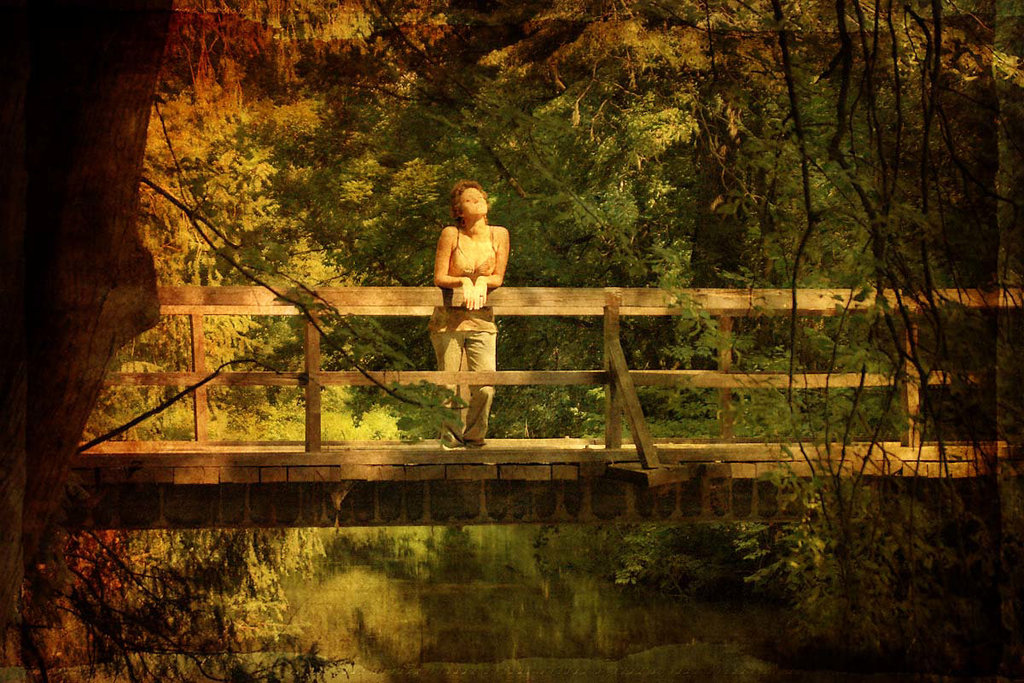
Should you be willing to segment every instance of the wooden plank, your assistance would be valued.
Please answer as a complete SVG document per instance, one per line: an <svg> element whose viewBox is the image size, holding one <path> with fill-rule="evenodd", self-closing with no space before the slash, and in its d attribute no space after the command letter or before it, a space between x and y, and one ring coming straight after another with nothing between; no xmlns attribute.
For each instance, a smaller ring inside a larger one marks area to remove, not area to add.
<svg viewBox="0 0 1024 683"><path fill-rule="evenodd" d="M321 386L369 386L426 382L449 385L499 385L503 386L546 385L601 385L608 381L606 370L511 370L466 372L410 371L370 371L371 380L358 371L321 371L317 376ZM786 389L791 379L787 373L760 372L756 373L724 372L717 370L629 370L635 386L657 386L686 388L749 389ZM248 372L224 372L211 380L207 386L299 386L303 384L305 373L252 371ZM143 373L109 373L105 379L105 386L185 386L199 382L205 376L192 372L147 372ZM862 384L861 373L799 373L794 375L793 384L796 389L854 388ZM866 374L863 379L864 387L883 387L892 385L891 378L882 374ZM931 373L929 380L934 385L949 383L948 373Z"/></svg>
<svg viewBox="0 0 1024 683"><path fill-rule="evenodd" d="M578 476L581 478L596 478L604 476L608 465L608 463L587 462L583 462L578 464Z"/></svg>
<svg viewBox="0 0 1024 683"><path fill-rule="evenodd" d="M149 484L169 484L174 482L174 469L169 467L124 467L102 468L95 470L98 475L98 482L106 484L144 483Z"/></svg>
<svg viewBox="0 0 1024 683"><path fill-rule="evenodd" d="M416 443L389 441L365 441L335 446L317 453L304 454L300 444L217 442L107 442L73 458L72 465L81 468L167 465L172 466L205 465L210 463L249 462L264 465L291 464L299 460L308 464L341 464L348 461L382 464L412 464L428 461L469 462L510 460L525 463L541 463L555 461L605 461L616 458L636 459L635 447L627 443L620 449L605 449L590 439L495 439L482 449L442 449L436 441ZM801 443L739 442L659 439L653 440L667 457L691 456L712 459L734 458L757 459L763 457L780 458L787 447L800 458ZM885 452L892 457L930 461L949 460L971 460L981 457L991 457L1004 443L947 443L941 450L937 444L925 444L916 448L902 446L897 442L884 442L873 446L875 453ZM848 444L849 452L865 452L872 446L867 441ZM803 446L812 456L824 447L806 442Z"/></svg>
<svg viewBox="0 0 1024 683"><path fill-rule="evenodd" d="M798 477L813 477L812 464L807 462L796 461L788 464L793 474Z"/></svg>
<svg viewBox="0 0 1024 683"><path fill-rule="evenodd" d="M93 447L85 453L74 456L86 462L91 458L106 454L115 454L124 457L136 454L212 453L227 454L241 452L286 452L303 453L303 442L236 442L210 441L199 444L193 441L107 441Z"/></svg>
<svg viewBox="0 0 1024 683"><path fill-rule="evenodd" d="M443 305L442 291L434 287L347 287L321 289L317 293L326 302L344 314L353 311L371 311L384 315L394 310L414 307L424 309ZM256 287L166 287L159 290L161 302L164 306L197 307L219 307L272 309L297 308L292 304L278 299L269 291ZM501 288L490 295L491 304L518 306L522 308L559 308L569 305L579 307L600 309L603 303L602 289L524 288ZM636 298L654 306L665 306L665 294L658 290L640 290ZM460 301L453 301L453 305L459 305Z"/></svg>
<svg viewBox="0 0 1024 683"><path fill-rule="evenodd" d="M579 477L579 466L575 465L557 464L553 464L551 467L551 478L554 480L577 480Z"/></svg>
<svg viewBox="0 0 1024 683"><path fill-rule="evenodd" d="M307 320L304 329L304 347L305 369L307 380L305 388L305 444L307 452L317 452L321 450L322 431L321 416L322 395L319 374L321 367L320 342L320 332L312 321Z"/></svg>
<svg viewBox="0 0 1024 683"><path fill-rule="evenodd" d="M77 456L73 466L84 468L123 466L127 461L149 466L162 465L169 466L212 465L286 466L299 463L307 465L373 464L405 465L441 463L467 464L483 462L505 462L517 464L541 464L615 461L636 459L635 448L629 447L614 450L567 448L542 449L530 448L491 448L483 455L475 449L451 451L437 446L430 449L397 447L376 449L333 450L307 454L293 451L238 451L219 453L212 451L122 454L110 452Z"/></svg>
<svg viewBox="0 0 1024 683"><path fill-rule="evenodd" d="M375 479L372 481L407 481L406 467L402 466L384 465L375 467Z"/></svg>
<svg viewBox="0 0 1024 683"><path fill-rule="evenodd" d="M147 372L143 373L109 373L103 382L107 386L186 386L200 382L206 375L195 372ZM297 386L301 384L302 373L294 372L275 373L271 372L223 372L211 380L204 386Z"/></svg>
<svg viewBox="0 0 1024 683"><path fill-rule="evenodd" d="M369 481L382 481L388 479L397 479L402 480L406 479L406 474L401 466L381 465L371 465L351 463L343 463L338 468L341 474L342 480Z"/></svg>
<svg viewBox="0 0 1024 683"><path fill-rule="evenodd" d="M763 460L778 460L789 459L782 444L761 444L724 443L720 444L659 444L659 453L664 462L691 462L728 461L753 462ZM799 449L794 447L794 451L799 455Z"/></svg>
<svg viewBox="0 0 1024 683"><path fill-rule="evenodd" d="M498 478L504 480L515 480L544 481L552 479L552 473L551 466L547 465L498 465Z"/></svg>
<svg viewBox="0 0 1024 683"><path fill-rule="evenodd" d="M220 483L256 484L260 482L260 468L256 467L239 467L220 467L219 470Z"/></svg>
<svg viewBox="0 0 1024 683"><path fill-rule="evenodd" d="M756 463L736 463L731 465L731 475L733 478L748 479L753 479L757 478L757 467Z"/></svg>
<svg viewBox="0 0 1024 683"><path fill-rule="evenodd" d="M791 380L788 373L778 372L743 373L737 372L723 372L719 370L631 370L630 374L636 386L675 386L687 388L748 389L787 389ZM862 381L861 373L798 373L793 376L793 384L795 389L854 388L860 386ZM867 387L883 387L892 385L892 379L882 374L868 374L863 377L863 385Z"/></svg>
<svg viewBox="0 0 1024 683"><path fill-rule="evenodd" d="M162 304L159 309L161 315L189 315L193 314L212 315L232 315L236 316L249 315L297 315L301 312L297 307L271 304L263 306L257 305L247 305L241 304L237 305L187 304Z"/></svg>
<svg viewBox="0 0 1024 683"><path fill-rule="evenodd" d="M901 390L901 397L904 411L907 417L907 422L902 441L904 445L913 447L920 443L921 439L920 428L920 395L921 389L919 380L920 376L910 359L916 355L918 344L918 333L916 325L912 324L904 332L904 351L905 355L904 368L905 377Z"/></svg>
<svg viewBox="0 0 1024 683"><path fill-rule="evenodd" d="M559 449L604 450L600 439L563 437L554 439L530 438L502 439L489 439L483 450L449 450L440 448L438 440L411 441L391 440L371 440L329 441L323 442L323 452L379 451L420 452L432 454L441 453L473 453L497 451L502 452L506 449L521 451L535 448L549 450L553 447ZM137 453L213 453L219 454L234 453L304 453L304 441L211 441L201 444L190 441L167 441L110 441L98 444L79 457L87 458L106 453L128 454Z"/></svg>
<svg viewBox="0 0 1024 683"><path fill-rule="evenodd" d="M381 451L325 452L305 455L290 453L233 453L220 455L212 453L174 454L135 454L130 457L142 467L173 466L209 466L213 467L232 466L281 467L298 464L309 466L350 464L354 466L375 465L426 465L439 463L458 464L496 463L530 465L603 463L637 459L633 448L610 452L574 450L539 454L535 451L522 452L510 449L502 453L493 453L484 458L477 454L455 453L438 449L437 453L416 453L406 454ZM123 466L128 457L115 454L89 456L87 461L77 462L73 465L78 469L91 469Z"/></svg>
<svg viewBox="0 0 1024 683"><path fill-rule="evenodd" d="M702 309L714 315L741 317L791 314L792 302L790 289L688 289L676 293L654 288L622 288L622 315L675 315L687 310ZM162 314L216 314L295 315L299 308L261 287L201 287L180 286L158 288ZM343 315L395 315L426 316L443 303L441 290L434 287L346 287L318 289L317 295ZM491 292L489 300L498 315L603 315L605 291L599 288L503 288ZM848 289L802 289L797 292L796 311L798 315L829 316L838 314L837 309L864 310L874 305L873 293L860 301L854 300L856 292ZM942 289L932 293L935 300L976 308L1019 307L1020 288L1009 291L993 291ZM883 297L896 306L897 298L893 292L885 292ZM913 311L919 307L915 301L906 300L905 305Z"/></svg>
<svg viewBox="0 0 1024 683"><path fill-rule="evenodd" d="M494 465L466 464L459 464L457 465L445 465L445 479L452 480L481 480L498 479L498 468Z"/></svg>
<svg viewBox="0 0 1024 683"><path fill-rule="evenodd" d="M807 462L790 461L786 462L762 462L756 464L756 470L759 479L771 472L783 471L794 476L806 478L811 476L811 467Z"/></svg>
<svg viewBox="0 0 1024 683"><path fill-rule="evenodd" d="M611 379L611 361L609 355L609 345L613 339L617 344L620 337L620 331L619 312L622 296L620 291L616 289L607 290L603 321L603 359L604 369L607 376L604 380L605 388L605 437L604 442L607 448L620 448L622 444L622 433L621 420L623 408L618 384Z"/></svg>
<svg viewBox="0 0 1024 683"><path fill-rule="evenodd" d="M202 470L221 472L218 481L225 482L240 479L242 483L255 483L254 471L259 471L261 482L291 480L291 469L329 467L338 468L340 479L368 480L397 479L399 471L414 477L438 478L444 476L444 470L426 470L422 468L452 466L456 477L460 467L522 467L539 466L547 470L553 465L567 476L600 476L608 464L639 461L635 449L627 448L612 450L557 447L563 441L555 438L547 450L503 448L476 450L431 452L422 448L334 451L306 454L273 452L109 454L79 456L73 464L74 469L88 472L104 481L108 470L115 483L125 479L123 471L135 471L131 481L147 481L151 472L168 472L175 467L182 471L173 481L216 483L214 476L194 474ZM828 453L822 445L803 444L808 458L823 472L843 470L844 477L861 471L870 476L900 474L910 477L919 471L925 476L945 476L944 461L958 474L985 471L987 460L980 454L995 451L995 444L982 444L979 451L969 444L951 444L941 450L935 444L913 449L894 443L875 444L858 443L847 445L845 453L835 444ZM691 464L711 466L743 463L755 466L790 463L799 471L811 471L797 444L735 443L660 443L659 449L660 462L667 466ZM250 470L237 476L230 471L238 468ZM790 460L788 453L796 454L796 461Z"/></svg>
<svg viewBox="0 0 1024 683"><path fill-rule="evenodd" d="M111 467L92 470L93 469L80 469L72 468L72 471L82 479L89 484L95 483L106 484L116 484L131 483L133 480L133 475L137 475L143 472L151 472L155 470L150 469L119 467ZM143 478L137 481L148 483ZM173 470L170 478L173 482Z"/></svg>
<svg viewBox="0 0 1024 683"><path fill-rule="evenodd" d="M220 478L219 467L175 467L173 471L173 482L176 485L191 484L220 484Z"/></svg>
<svg viewBox="0 0 1024 683"><path fill-rule="evenodd" d="M290 482L334 482L341 481L343 477L339 467L325 466L293 466L287 468L287 480Z"/></svg>
<svg viewBox="0 0 1024 683"><path fill-rule="evenodd" d="M340 386L375 386L379 383L386 384L414 384L425 381L440 384L491 385L599 385L605 381L606 376L603 370L523 371L506 371L445 372L437 371L381 371L367 373L375 379L368 379L364 374L357 371L322 371L317 375L321 385ZM252 371L254 372L224 372L209 381L208 386L299 386L304 382L305 373ZM109 386L185 386L200 381L204 375L190 372L148 372L144 373L110 373L104 383Z"/></svg>
<svg viewBox="0 0 1024 683"><path fill-rule="evenodd" d="M732 463L710 463L702 466L702 475L708 478L732 478Z"/></svg>
<svg viewBox="0 0 1024 683"><path fill-rule="evenodd" d="M496 314L551 315L602 315L607 304L609 288L578 288L531 287L527 288L503 288L494 291L489 300ZM622 305L635 309L648 309L666 311L673 308L672 293L656 288L613 288Z"/></svg>
<svg viewBox="0 0 1024 683"><path fill-rule="evenodd" d="M632 482L652 488L691 480L696 472L693 465L664 465L654 468L644 468L639 463L633 464L610 464L606 470L606 476Z"/></svg>
<svg viewBox="0 0 1024 683"><path fill-rule="evenodd" d="M287 482L287 467L280 466L278 467L260 467L260 483L280 483Z"/></svg>
<svg viewBox="0 0 1024 683"><path fill-rule="evenodd" d="M416 481L439 480L445 478L445 469L444 465L417 465L413 466L404 466L405 481Z"/></svg>
<svg viewBox="0 0 1024 683"><path fill-rule="evenodd" d="M897 454L905 460L940 461L944 459L953 460L973 459L977 457L985 457L996 452L1000 444L1006 443L980 442L976 444L962 443L949 443L940 448L938 444L933 443L914 446L893 445L886 448L888 452Z"/></svg>
<svg viewBox="0 0 1024 683"><path fill-rule="evenodd" d="M277 298L275 294L263 287L255 286L229 286L207 287L183 285L185 286L164 286L158 287L158 298L162 304L189 306L216 305L245 305L250 306L263 305L267 306L283 304Z"/></svg>
<svg viewBox="0 0 1024 683"><path fill-rule="evenodd" d="M614 380L618 385L621 395L622 401L630 426L638 455L644 468L653 468L659 465L657 450L649 434L636 391L629 373L624 354L618 338L606 340L606 347L609 357Z"/></svg>
<svg viewBox="0 0 1024 683"><path fill-rule="evenodd" d="M733 318L724 316L718 319L720 336L718 352L718 370L723 373L728 373L732 366L732 340ZM719 416L720 436L724 439L732 439L734 418L732 404L732 391L728 388L721 388L719 392Z"/></svg>
<svg viewBox="0 0 1024 683"><path fill-rule="evenodd" d="M193 372L201 377L208 374L206 361L205 340L203 324L203 316L199 314L193 314L189 315L190 323L191 353L191 368ZM205 385L195 389L193 393L193 422L195 441L208 441L209 407L207 389ZM201 380L197 380L189 384L196 383Z"/></svg>

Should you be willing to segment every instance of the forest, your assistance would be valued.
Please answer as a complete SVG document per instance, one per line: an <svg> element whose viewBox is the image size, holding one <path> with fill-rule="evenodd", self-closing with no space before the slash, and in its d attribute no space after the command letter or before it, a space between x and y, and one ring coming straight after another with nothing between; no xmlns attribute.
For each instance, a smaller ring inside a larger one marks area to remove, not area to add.
<svg viewBox="0 0 1024 683"><path fill-rule="evenodd" d="M146 54L146 67L115 68L106 96L136 108L132 114L82 107L91 121L122 116L138 150L109 200L138 240L90 240L91 215L76 239L46 241L47 199L31 192L61 140L28 141L28 218L21 266L25 297L84 302L71 279L46 278L74 255L141 287L262 285L315 310L317 288L345 286L429 286L439 230L450 223L448 192L457 179L473 178L487 188L491 222L508 227L512 242L505 287L659 287L679 295L696 288L792 290L792 315L742 319L729 331L736 370L881 374L892 384L816 391L736 391L729 409L735 437L747 441L897 442L908 418L898 388L909 380L922 388L918 431L927 442L1021 445L1022 348L1024 69L1024 14L1013 0L837 0L827 3L799 0L187 0L131 3L51 3L62 36L92 12L99 37L125 41L125 63ZM48 680L326 680L367 653L327 647L331 630L302 624L297 586L343 567L374 566L401 580L539 582L545 595L569 590L567 575L588 583L579 596L647 596L684 612L707 600L771 610L784 625L768 659L783 669L1011 676L1024 674L1023 487L992 460L991 476L921 485L913 478L776 477L807 511L800 522L531 528L469 532L458 528L373 534L323 530L77 531L60 520L58 489L80 495L66 468L77 445L103 435L175 395L182 387L101 387L103 372L186 371L188 330L182 318L127 314L95 360L66 364L56 339L75 315L54 322L28 305L21 348L29 370L21 468L5 467L2 510L26 530L4 540L4 577L19 564L1 663ZM443 410L437 390L330 387L323 391L324 440L417 440L434 438ZM593 437L604 429L604 393L599 387L499 387L490 424L494 438ZM320 310L326 369L434 369L423 318L336 317ZM600 319L508 318L499 322L499 369L577 369L600 363ZM209 438L214 441L303 440L303 392L293 387L209 388ZM714 369L723 330L695 305L678 318L623 319L622 342L632 369ZM206 365L301 371L302 337L299 317L208 316ZM718 390L644 387L638 392L653 436L716 437L722 409ZM195 438L190 395L115 438L186 441ZM59 366L81 380L65 436L54 436L47 420L71 394L33 388L33 369ZM801 288L848 289L863 307L827 319L797 316L794 294ZM935 291L1003 292L1014 305L991 312L936 298ZM102 82L87 65L65 73L38 56L43 84ZM67 160L70 178L102 179L116 159ZM145 267L117 269L91 254L138 249ZM28 109L54 107L59 94L32 95L30 75ZM516 559L488 564L499 542L518 547ZM16 401L17 374L4 365L5 403ZM21 20L38 32L43 16L22 10ZM100 306L87 328L105 326ZM607 647L605 659L636 654Z"/></svg>

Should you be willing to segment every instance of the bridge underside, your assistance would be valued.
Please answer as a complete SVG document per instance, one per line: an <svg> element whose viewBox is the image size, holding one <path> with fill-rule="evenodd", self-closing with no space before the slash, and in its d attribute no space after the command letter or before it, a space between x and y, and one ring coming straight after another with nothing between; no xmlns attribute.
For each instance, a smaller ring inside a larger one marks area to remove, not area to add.
<svg viewBox="0 0 1024 683"><path fill-rule="evenodd" d="M105 443L103 451L80 456L74 464L83 492L69 517L75 527L132 529L161 528L323 527L459 524L732 521L779 521L800 516L791 492L780 488L767 473L780 470L805 477L815 473L864 474L879 481L910 476L936 482L950 477L965 483L985 474L994 457L975 448L944 449L941 462L930 447L910 449L894 444L860 445L832 453L831 460L798 445L723 443L659 444L664 477L633 476L640 465L631 446L611 451L584 440L560 440L557 447L547 443L526 449L497 442L482 449L443 451L431 445L376 445L311 453L283 452L280 446L254 450L252 445L211 444L201 453L194 444L161 445L161 453L144 452L153 446Z"/></svg>
<svg viewBox="0 0 1024 683"><path fill-rule="evenodd" d="M88 495L75 515L78 527L138 529L148 528L323 527L535 523L668 522L678 521L778 519L795 517L774 485L749 479L735 481L725 477L703 476L692 480L653 489L628 482L602 478L542 482L486 480L470 481L372 482L368 481L248 484L191 485L156 484L101 485L87 488Z"/></svg>

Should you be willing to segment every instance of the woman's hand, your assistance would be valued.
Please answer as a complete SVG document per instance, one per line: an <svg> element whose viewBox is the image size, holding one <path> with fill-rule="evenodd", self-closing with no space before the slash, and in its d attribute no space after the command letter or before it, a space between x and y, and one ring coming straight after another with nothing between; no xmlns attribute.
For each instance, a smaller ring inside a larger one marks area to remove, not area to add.
<svg viewBox="0 0 1024 683"><path fill-rule="evenodd" d="M480 299L477 288L471 279L467 277L461 278L462 284L462 291L465 308L469 310L475 310L481 307Z"/></svg>
<svg viewBox="0 0 1024 683"><path fill-rule="evenodd" d="M469 310L477 310L483 307L486 301L487 289L487 284L485 278L479 278L476 284L468 277L462 279L462 291L465 307Z"/></svg>
<svg viewBox="0 0 1024 683"><path fill-rule="evenodd" d="M486 305L488 292L488 282L486 277L479 277L475 284L475 293L477 296L479 305L476 308L481 308Z"/></svg>

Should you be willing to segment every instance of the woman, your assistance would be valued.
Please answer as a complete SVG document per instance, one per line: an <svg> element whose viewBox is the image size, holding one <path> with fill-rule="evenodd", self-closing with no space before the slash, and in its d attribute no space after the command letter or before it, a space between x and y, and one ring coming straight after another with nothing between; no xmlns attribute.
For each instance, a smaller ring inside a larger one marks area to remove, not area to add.
<svg viewBox="0 0 1024 683"><path fill-rule="evenodd" d="M440 371L459 371L464 351L470 371L492 371L496 369L496 328L492 308L487 305L488 291L502 285L509 253L509 234L506 228L489 225L487 221L487 194L476 181L461 180L451 190L451 214L456 225L445 227L442 231L437 246L434 269L434 284L447 290L444 298L446 305L435 309L428 328ZM441 445L478 447L484 444L494 390L492 386L472 387L465 425L446 425ZM460 291L464 302L459 308L451 305L454 290Z"/></svg>

